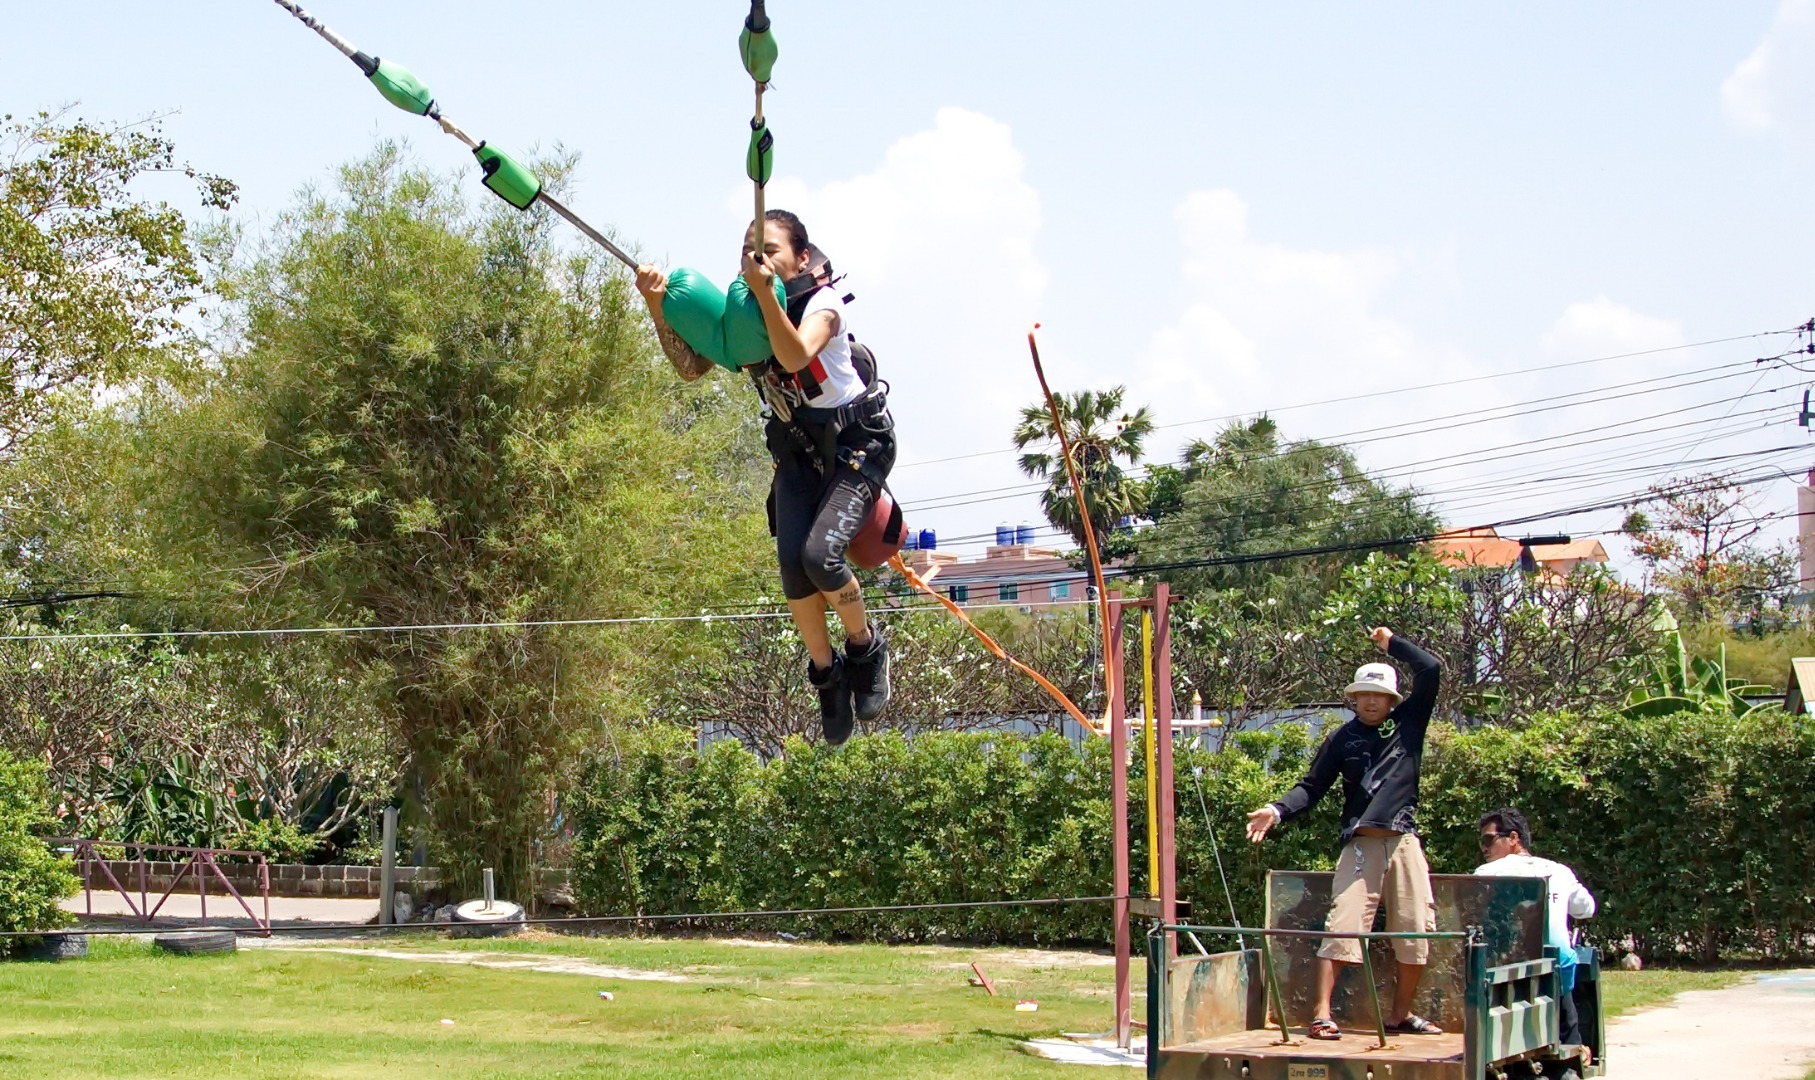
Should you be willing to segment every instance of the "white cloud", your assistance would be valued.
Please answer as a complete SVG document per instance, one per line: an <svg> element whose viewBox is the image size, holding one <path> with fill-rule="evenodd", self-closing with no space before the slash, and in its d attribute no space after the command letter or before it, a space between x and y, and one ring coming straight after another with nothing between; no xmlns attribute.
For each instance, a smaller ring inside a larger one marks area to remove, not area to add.
<svg viewBox="0 0 1815 1080"><path fill-rule="evenodd" d="M1179 318L1156 333L1134 389L1136 399L1167 402L1163 423L1240 411L1257 411L1319 396L1362 391L1371 386L1423 381L1416 373L1432 359L1405 326L1376 310L1381 295L1399 272L1403 257L1385 250L1336 251L1292 248L1251 236L1246 202L1231 190L1211 190L1192 193L1173 211L1184 253L1181 270L1190 300Z"/></svg>
<svg viewBox="0 0 1815 1080"><path fill-rule="evenodd" d="M1395 395L1328 407L1286 408L1321 399L1347 397L1476 374L1480 369L1469 357L1421 336L1386 310L1386 295L1411 269L1426 270L1407 252L1376 248L1343 250L1292 247L1253 234L1246 202L1235 192L1221 189L1191 193L1173 212L1183 253L1180 269L1187 301L1177 317L1157 330L1131 381L1131 398L1157 404L1159 423L1168 424L1239 414L1275 413L1288 436L1323 438L1453 409L1450 395ZM1415 460L1419 450L1437 451L1436 440L1409 439L1361 451L1364 462L1377 464ZM1205 423L1161 433L1161 455L1169 451L1166 443L1213 435L1221 423Z"/></svg>
<svg viewBox="0 0 1815 1080"><path fill-rule="evenodd" d="M1568 304L1538 341L1489 341L1465 350L1450 346L1393 313L1392 294L1442 274L1425 258L1405 250L1299 248L1254 235L1245 201L1233 191L1195 192L1176 208L1186 300L1180 312L1157 330L1130 383L1131 399L1156 405L1161 424L1232 414L1274 413L1287 437L1347 442L1368 470L1430 493L1448 522L1466 526L1618 498L1668 474L1678 459L1725 444L1718 436L1692 447L1703 428L1663 430L1685 419L1721 420L1726 406L1717 400L1746 389L1745 379L1682 387L1645 380L1704 367L1710 358L1690 350L1489 379L1478 377L1551 364L1681 346L1688 339L1680 322L1632 309L1604 296ZM1162 431L1154 457L1165 458L1178 441L1215 432L1216 423ZM1563 529L1604 530L1610 522L1591 517L1557 521ZM1325 406L1287 408L1307 401L1377 395ZM1660 476L1620 471L1633 465L1658 468Z"/></svg>
<svg viewBox="0 0 1815 1080"><path fill-rule="evenodd" d="M1561 357L1587 359L1678 346L1686 342L1682 325L1675 321L1646 315L1612 301L1603 295L1591 301L1573 303L1568 306L1540 341L1544 352Z"/></svg>
<svg viewBox="0 0 1815 1080"><path fill-rule="evenodd" d="M768 205L795 210L858 298L851 308L852 329L877 352L881 374L889 381L903 463L1004 448L1018 405L1037 396L1022 343L1044 292L1048 274L1032 249L1042 223L1041 195L1024 178L1025 163L1008 125L972 111L949 106L938 111L930 128L899 139L872 172L815 186L795 177L778 177L769 184ZM1027 482L1007 454L898 470L891 484L908 506L942 495ZM928 513L917 525L936 526L946 535L981 531L1003 513L1001 506L984 505ZM748 188L743 188L730 209L747 216Z"/></svg>
<svg viewBox="0 0 1815 1080"><path fill-rule="evenodd" d="M1815 0L1782 0L1769 30L1754 49L1724 80L1720 91L1728 121L1743 129L1762 131L1800 124L1811 117L1810 103L1815 94Z"/></svg>

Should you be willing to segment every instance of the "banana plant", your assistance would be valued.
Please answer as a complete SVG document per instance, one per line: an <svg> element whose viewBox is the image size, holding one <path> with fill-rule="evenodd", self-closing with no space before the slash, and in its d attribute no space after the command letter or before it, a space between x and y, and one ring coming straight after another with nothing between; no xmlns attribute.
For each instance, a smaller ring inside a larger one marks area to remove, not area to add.
<svg viewBox="0 0 1815 1080"><path fill-rule="evenodd" d="M1701 711L1743 716L1758 708L1780 708L1775 702L1759 703L1748 701L1746 695L1756 696L1774 693L1773 688L1750 683L1727 674L1724 644L1716 661L1688 655L1676 621L1666 610L1653 625L1660 635L1660 647L1645 670L1642 682L1631 691L1621 711L1626 716L1636 718L1661 716L1684 711Z"/></svg>

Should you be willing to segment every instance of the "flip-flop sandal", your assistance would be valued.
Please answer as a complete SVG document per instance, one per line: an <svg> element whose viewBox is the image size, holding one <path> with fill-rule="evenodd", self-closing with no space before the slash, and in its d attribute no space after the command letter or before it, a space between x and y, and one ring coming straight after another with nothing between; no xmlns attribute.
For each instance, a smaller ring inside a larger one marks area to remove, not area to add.
<svg viewBox="0 0 1815 1080"><path fill-rule="evenodd" d="M1440 1027L1422 1018L1409 1013L1405 1018L1397 1023L1386 1026L1386 1030L1393 1033L1415 1035L1440 1035L1444 1033Z"/></svg>
<svg viewBox="0 0 1815 1080"><path fill-rule="evenodd" d="M1309 1026L1308 1035L1312 1040L1332 1041L1341 1039L1342 1035L1341 1029L1330 1018L1319 1018L1313 1020Z"/></svg>

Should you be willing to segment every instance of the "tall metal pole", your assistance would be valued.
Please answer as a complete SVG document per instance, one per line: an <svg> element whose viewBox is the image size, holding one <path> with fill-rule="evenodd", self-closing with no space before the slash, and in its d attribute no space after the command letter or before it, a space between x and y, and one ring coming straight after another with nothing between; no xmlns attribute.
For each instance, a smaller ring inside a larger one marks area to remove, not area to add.
<svg viewBox="0 0 1815 1080"><path fill-rule="evenodd" d="M1117 1047L1126 1049L1131 1047L1130 924L1130 890L1128 796L1128 735L1124 693L1125 673L1122 657L1124 611L1119 591L1109 594L1108 652L1105 658L1111 732L1112 775L1113 915L1113 939L1115 974L1115 1038Z"/></svg>
<svg viewBox="0 0 1815 1080"><path fill-rule="evenodd" d="M396 922L394 906L396 857L396 837L398 818L398 808L387 807L383 809L381 841L380 924L391 925Z"/></svg>
<svg viewBox="0 0 1815 1080"><path fill-rule="evenodd" d="M1143 608L1140 615L1143 706L1142 742L1144 754L1146 838L1148 861L1146 881L1147 897L1156 899L1160 896L1161 854L1159 839L1159 774L1157 768L1157 731L1154 695L1154 643L1152 610Z"/></svg>
<svg viewBox="0 0 1815 1080"><path fill-rule="evenodd" d="M1175 838L1174 761L1172 726L1175 705L1173 696L1169 615L1170 594L1168 583L1156 583L1153 596L1157 731L1158 811L1158 842L1160 854L1160 880L1159 893L1163 921L1167 925L1177 924L1177 895ZM1167 932L1165 946L1168 959L1176 955L1177 935Z"/></svg>

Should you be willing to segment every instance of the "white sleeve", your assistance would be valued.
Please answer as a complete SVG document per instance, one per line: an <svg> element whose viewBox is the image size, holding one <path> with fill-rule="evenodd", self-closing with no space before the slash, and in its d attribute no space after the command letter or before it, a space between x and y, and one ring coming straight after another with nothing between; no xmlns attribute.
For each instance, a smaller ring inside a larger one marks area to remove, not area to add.
<svg viewBox="0 0 1815 1080"><path fill-rule="evenodd" d="M1585 919L1593 917L1597 909L1595 898L1579 881L1571 871L1564 867L1563 872L1567 875L1566 884L1568 890L1567 897L1569 915L1575 919Z"/></svg>
<svg viewBox="0 0 1815 1080"><path fill-rule="evenodd" d="M810 299L802 314L802 323L809 316L819 311L830 311L835 317L833 332L834 337L845 332L846 320L842 298L831 287L822 287Z"/></svg>

